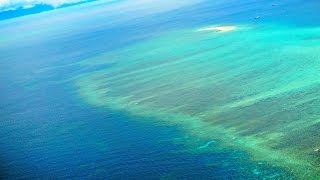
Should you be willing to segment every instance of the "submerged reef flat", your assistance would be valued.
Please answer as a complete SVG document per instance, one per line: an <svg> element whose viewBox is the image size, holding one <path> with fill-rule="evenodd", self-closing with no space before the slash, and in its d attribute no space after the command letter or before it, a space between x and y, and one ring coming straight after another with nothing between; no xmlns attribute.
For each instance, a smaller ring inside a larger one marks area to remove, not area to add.
<svg viewBox="0 0 320 180"><path fill-rule="evenodd" d="M317 150L320 146L320 138L318 130L320 126L320 53L319 41L308 38L320 33L320 28L302 28L271 26L266 25L240 29L235 31L231 28L209 31L200 27L203 31L196 31L188 29L167 32L144 41L91 58L81 62L81 66L96 67L106 64L112 64L112 68L100 69L83 75L74 79L80 96L93 105L126 111L135 115L156 117L166 123L180 126L188 134L201 138L216 139L222 142L227 146L243 150L249 153L254 160L261 161L284 168L292 172L297 178L311 179L320 175L320 155ZM218 33L224 30L230 30L229 33Z"/></svg>

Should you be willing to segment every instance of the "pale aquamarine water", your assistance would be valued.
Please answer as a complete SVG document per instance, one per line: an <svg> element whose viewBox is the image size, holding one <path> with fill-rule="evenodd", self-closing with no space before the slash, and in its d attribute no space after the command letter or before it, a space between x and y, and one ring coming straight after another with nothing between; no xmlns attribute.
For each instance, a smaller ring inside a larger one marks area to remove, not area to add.
<svg viewBox="0 0 320 180"><path fill-rule="evenodd" d="M319 166L319 102L320 51L319 40L320 27L316 1L303 2L298 0L289 2L249 1L244 2L232 1L190 1L186 2L170 1L147 2L143 1L95 2L27 17L0 22L2 34L7 34L0 40L2 93L1 113L5 119L0 129L2 147L5 177L49 177L68 178L72 177L130 179L148 178L153 179L199 179L317 179L320 173ZM205 27L230 26L235 27L230 31L200 31ZM8 144L8 139L14 143Z"/></svg>

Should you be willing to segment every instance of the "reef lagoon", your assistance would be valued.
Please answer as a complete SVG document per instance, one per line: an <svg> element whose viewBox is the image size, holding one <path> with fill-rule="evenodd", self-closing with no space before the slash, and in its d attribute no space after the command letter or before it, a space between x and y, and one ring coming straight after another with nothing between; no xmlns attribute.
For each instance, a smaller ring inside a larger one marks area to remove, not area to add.
<svg viewBox="0 0 320 180"><path fill-rule="evenodd" d="M133 1L107 1L101 0L16 18L0 21L0 117L0 163L1 176L5 179L19 178L30 179L54 178L61 179L77 178L84 179L320 179L320 174L320 29L319 2L298 0L284 1L249 0L245 1L226 0L152 1L141 0Z"/></svg>

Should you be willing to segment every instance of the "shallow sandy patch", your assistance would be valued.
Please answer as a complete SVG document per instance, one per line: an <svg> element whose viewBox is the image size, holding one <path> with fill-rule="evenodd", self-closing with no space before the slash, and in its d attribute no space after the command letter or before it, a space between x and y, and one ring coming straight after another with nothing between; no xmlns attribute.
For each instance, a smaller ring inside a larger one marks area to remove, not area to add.
<svg viewBox="0 0 320 180"><path fill-rule="evenodd" d="M209 27L198 29L198 31L208 31L223 32L227 32L232 31L236 29L236 26L212 26L214 27Z"/></svg>

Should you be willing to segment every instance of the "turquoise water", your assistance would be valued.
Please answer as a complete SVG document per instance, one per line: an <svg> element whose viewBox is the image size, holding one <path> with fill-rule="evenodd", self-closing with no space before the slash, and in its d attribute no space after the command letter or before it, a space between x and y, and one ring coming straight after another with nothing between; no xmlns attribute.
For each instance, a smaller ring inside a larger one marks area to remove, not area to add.
<svg viewBox="0 0 320 180"><path fill-rule="evenodd" d="M150 179L317 179L319 175L318 131L319 123L319 50L320 16L316 15L319 3L315 1L303 2L298 0L277 2L261 1L240 1L210 1L156 1L152 2L134 1L94 2L0 22L0 89L1 93L0 112L2 119L0 127L0 145L1 175L5 178L61 178ZM235 29L228 32L200 31L203 27L231 26Z"/></svg>

